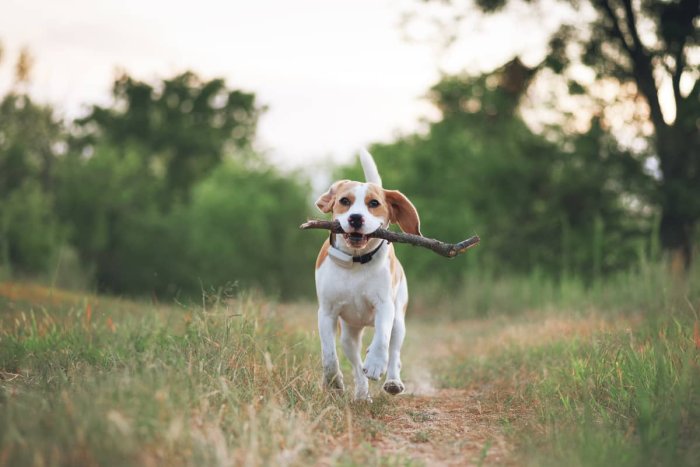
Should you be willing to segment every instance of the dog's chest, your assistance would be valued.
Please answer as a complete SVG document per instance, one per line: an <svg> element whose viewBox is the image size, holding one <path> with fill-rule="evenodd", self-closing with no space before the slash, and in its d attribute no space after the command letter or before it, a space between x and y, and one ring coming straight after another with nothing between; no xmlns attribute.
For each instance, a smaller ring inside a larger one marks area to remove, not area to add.
<svg viewBox="0 0 700 467"><path fill-rule="evenodd" d="M359 265L351 269L341 268L329 261L317 271L317 286L319 297L330 309L332 313L341 317L349 324L355 326L373 326L376 306L391 296L391 283L388 268L379 266L375 267Z"/></svg>

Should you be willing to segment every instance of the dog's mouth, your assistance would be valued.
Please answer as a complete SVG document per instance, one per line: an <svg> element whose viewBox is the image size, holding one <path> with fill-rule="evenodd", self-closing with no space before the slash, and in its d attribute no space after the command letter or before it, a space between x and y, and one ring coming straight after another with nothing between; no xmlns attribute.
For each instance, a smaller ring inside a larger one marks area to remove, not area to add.
<svg viewBox="0 0 700 467"><path fill-rule="evenodd" d="M351 233L347 233L343 234L343 238L348 246L355 249L360 249L365 247L369 241L369 237L359 232L353 232Z"/></svg>

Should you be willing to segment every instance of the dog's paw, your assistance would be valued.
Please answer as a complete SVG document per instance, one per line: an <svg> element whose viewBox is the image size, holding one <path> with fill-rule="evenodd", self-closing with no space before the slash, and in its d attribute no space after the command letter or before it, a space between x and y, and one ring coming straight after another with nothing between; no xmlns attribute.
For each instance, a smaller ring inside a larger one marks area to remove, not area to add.
<svg viewBox="0 0 700 467"><path fill-rule="evenodd" d="M363 390L359 391L356 391L354 397L354 401L359 402L364 402L371 403L372 399L370 395L368 390Z"/></svg>
<svg viewBox="0 0 700 467"><path fill-rule="evenodd" d="M397 395L403 393L405 389L404 384L400 380L396 379L392 379L385 382L383 386L383 390L389 394L393 395Z"/></svg>
<svg viewBox="0 0 700 467"><path fill-rule="evenodd" d="M388 362L388 358L379 358L375 356L370 352L363 365L363 371L367 378L373 380L379 380L386 370Z"/></svg>
<svg viewBox="0 0 700 467"><path fill-rule="evenodd" d="M332 374L328 374L324 376L324 382L326 387L334 391L343 392L345 388L342 374L339 372Z"/></svg>

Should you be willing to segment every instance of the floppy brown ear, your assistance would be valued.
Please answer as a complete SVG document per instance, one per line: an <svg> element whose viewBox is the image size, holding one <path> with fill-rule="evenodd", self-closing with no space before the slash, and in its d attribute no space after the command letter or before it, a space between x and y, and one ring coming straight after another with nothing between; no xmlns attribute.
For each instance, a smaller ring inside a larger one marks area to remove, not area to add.
<svg viewBox="0 0 700 467"><path fill-rule="evenodd" d="M337 192L341 185L350 180L340 180L333 183L328 190L328 191L321 195L316 202L316 205L319 210L324 213L327 213L331 211L335 202L335 197Z"/></svg>
<svg viewBox="0 0 700 467"><path fill-rule="evenodd" d="M402 231L417 235L422 235L420 231L420 221L418 213L415 207L405 195L398 191L394 190L384 190L385 197L386 201L389 206L390 216L390 222L398 224Z"/></svg>

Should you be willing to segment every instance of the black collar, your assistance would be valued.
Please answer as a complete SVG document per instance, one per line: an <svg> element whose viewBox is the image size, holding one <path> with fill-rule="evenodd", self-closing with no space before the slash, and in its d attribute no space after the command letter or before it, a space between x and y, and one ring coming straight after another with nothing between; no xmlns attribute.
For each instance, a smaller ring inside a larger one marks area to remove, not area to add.
<svg viewBox="0 0 700 467"><path fill-rule="evenodd" d="M360 256L352 256L352 262L355 263L365 264L371 261L373 257L381 248L385 243L384 239L373 251ZM329 236L329 240L331 248L337 248L334 246L335 234L331 232Z"/></svg>
<svg viewBox="0 0 700 467"><path fill-rule="evenodd" d="M365 264L371 261L373 257L385 243L383 240L376 249L366 254L359 256L353 256L352 258L353 262L363 264Z"/></svg>

